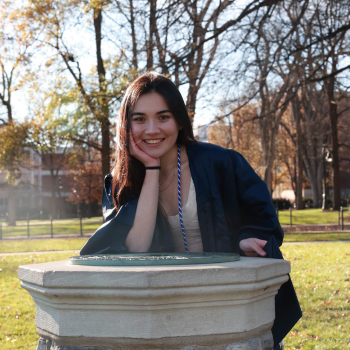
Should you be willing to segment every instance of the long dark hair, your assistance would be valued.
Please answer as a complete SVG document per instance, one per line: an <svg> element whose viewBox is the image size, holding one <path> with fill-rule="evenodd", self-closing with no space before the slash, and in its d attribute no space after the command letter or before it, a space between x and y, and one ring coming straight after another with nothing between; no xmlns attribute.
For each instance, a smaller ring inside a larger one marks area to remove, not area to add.
<svg viewBox="0 0 350 350"><path fill-rule="evenodd" d="M141 95L152 92L157 92L164 98L178 125L182 127L178 134L177 143L183 145L190 141L195 141L193 131L190 119L183 99L179 91L173 82L163 75L155 72L148 72L141 75L129 85L122 101L119 116L117 123L117 138L115 154L115 158L113 174L113 188L112 192L114 203L118 209L125 203L130 200L139 196L145 176L145 172L144 165L130 154L129 147L130 117L137 100Z"/></svg>

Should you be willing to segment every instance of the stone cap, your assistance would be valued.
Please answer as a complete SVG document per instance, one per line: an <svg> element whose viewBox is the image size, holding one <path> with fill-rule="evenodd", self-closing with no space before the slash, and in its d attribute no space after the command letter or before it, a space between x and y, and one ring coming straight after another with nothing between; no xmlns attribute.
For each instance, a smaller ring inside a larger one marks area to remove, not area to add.
<svg viewBox="0 0 350 350"><path fill-rule="evenodd" d="M95 266L73 265L68 264L68 260L57 261L45 263L19 266L18 273L19 280L43 287L56 288L79 286L79 288L153 288L191 286L198 286L227 284L256 283L280 276L284 276L290 272L290 264L286 260L278 259L241 257L240 261L216 264L184 265L144 266L137 267L133 266Z"/></svg>

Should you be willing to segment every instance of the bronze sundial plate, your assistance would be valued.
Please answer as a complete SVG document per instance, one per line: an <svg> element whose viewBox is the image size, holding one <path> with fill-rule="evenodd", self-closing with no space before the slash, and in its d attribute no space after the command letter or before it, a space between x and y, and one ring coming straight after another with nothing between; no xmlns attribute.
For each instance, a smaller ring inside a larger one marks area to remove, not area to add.
<svg viewBox="0 0 350 350"><path fill-rule="evenodd" d="M240 258L238 254L232 253L131 253L129 254L113 254L87 255L70 257L68 261L71 265L105 266L143 266L166 265L178 265L201 264L208 264L229 262L238 261Z"/></svg>

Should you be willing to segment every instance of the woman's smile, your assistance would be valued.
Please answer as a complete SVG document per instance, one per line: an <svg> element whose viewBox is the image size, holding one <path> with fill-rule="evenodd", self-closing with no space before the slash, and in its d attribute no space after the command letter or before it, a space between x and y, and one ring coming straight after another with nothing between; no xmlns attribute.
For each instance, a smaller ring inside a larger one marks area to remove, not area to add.
<svg viewBox="0 0 350 350"><path fill-rule="evenodd" d="M143 140L143 141L152 146L155 146L160 144L164 139L165 138L161 138L159 139L153 139Z"/></svg>

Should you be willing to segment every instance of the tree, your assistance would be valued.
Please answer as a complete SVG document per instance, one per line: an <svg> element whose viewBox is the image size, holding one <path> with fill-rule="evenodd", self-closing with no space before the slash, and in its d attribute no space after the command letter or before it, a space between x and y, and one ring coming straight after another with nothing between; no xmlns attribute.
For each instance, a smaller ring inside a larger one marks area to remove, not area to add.
<svg viewBox="0 0 350 350"><path fill-rule="evenodd" d="M233 149L242 154L258 174L262 177L263 173L262 148L259 140L259 125L257 120L251 122L251 120L256 114L256 106L253 104L240 108L233 108L233 115L229 115L222 119L222 114L218 114L217 117L218 121L209 126L208 137L209 142L219 145L223 147Z"/></svg>
<svg viewBox="0 0 350 350"><path fill-rule="evenodd" d="M79 149L71 155L69 162L70 174L70 186L72 190L72 194L68 198L68 200L75 204L84 203L88 205L88 217L91 217L92 208L91 207L92 203L97 201L101 203L102 197L102 180L100 174L100 153L89 147Z"/></svg>
<svg viewBox="0 0 350 350"><path fill-rule="evenodd" d="M18 166L24 155L23 146L19 143L25 141L25 134L26 126L16 123L14 119L12 98L14 92L22 88L27 76L29 75L28 68L33 52L32 51L33 37L28 33L21 34L21 30L23 26L23 21L17 17L18 10L17 5L10 1L3 1L0 5L0 69L1 73L0 88L0 122L6 127L2 129L2 134L4 138L1 142L7 140L10 144L3 144L2 153L3 151L1 168L7 171L8 209L8 218L10 226L16 226L15 201L16 197L15 188L15 178L19 176L18 170ZM18 130L18 140L14 135ZM7 153L5 154L5 148Z"/></svg>
<svg viewBox="0 0 350 350"><path fill-rule="evenodd" d="M30 123L28 134L27 146L31 148L38 154L42 161L42 163L50 173L51 181L51 213L54 218L58 218L58 212L56 196L57 188L57 182L60 170L66 167L68 160L68 154L71 150L72 144L69 135L72 135L71 126L66 114L61 115L61 111L64 105L72 102L72 96L65 96L65 98L56 90L42 95L43 99L41 100L38 98L32 102L32 109L34 116Z"/></svg>
<svg viewBox="0 0 350 350"><path fill-rule="evenodd" d="M28 153L25 147L29 125L26 121L22 123L18 123L16 120L6 125L0 125L0 172L6 171L6 183L8 190L8 201L9 205L8 218L10 226L16 226L16 221L15 210L16 206L15 199L15 192L18 185L18 181L21 176L20 167L24 165L28 159Z"/></svg>
<svg viewBox="0 0 350 350"><path fill-rule="evenodd" d="M216 76L221 73L213 66L221 63L222 57L227 55L225 45L225 34L241 24L251 15L256 16L257 22L280 1L276 0L262 1L248 1L243 8L232 1L225 0L218 3L211 1L173 0L160 3L155 0L148 1L146 10L144 2L126 1L114 1L115 6L126 19L126 23L114 22L126 35L122 35L120 39L125 38L125 47L131 46L131 50L125 50L132 67L142 70L158 69L164 74L172 77L177 87L188 86L186 104L190 117L194 119L200 89L209 95L213 93L202 86L206 79L212 79L211 75ZM217 58L220 47L220 41L222 50ZM216 77L212 83L216 86ZM149 19L145 25L144 18Z"/></svg>
<svg viewBox="0 0 350 350"><path fill-rule="evenodd" d="M89 112L100 125L100 138L99 143L90 145L101 152L102 172L102 178L110 171L111 145L110 128L112 114L110 109L116 102L120 101L124 90L128 82L134 78L135 72L124 71L123 67L118 68L122 61L123 51L117 55L108 54L103 55L102 48L102 29L104 9L108 7L108 2L99 0L83 3L77 0L54 1L50 0L38 1L29 1L22 14L37 30L37 42L40 42L44 49L51 48L55 56L48 58L47 67L57 64L56 73L63 72L68 73L81 97L81 101ZM69 40L69 31L79 26L85 29L86 24L90 30L92 25L94 36L96 65L92 71L87 74L83 72L81 54L80 47L84 38L77 38L74 46L67 44Z"/></svg>

